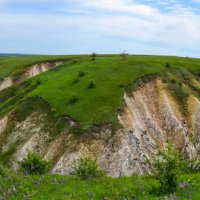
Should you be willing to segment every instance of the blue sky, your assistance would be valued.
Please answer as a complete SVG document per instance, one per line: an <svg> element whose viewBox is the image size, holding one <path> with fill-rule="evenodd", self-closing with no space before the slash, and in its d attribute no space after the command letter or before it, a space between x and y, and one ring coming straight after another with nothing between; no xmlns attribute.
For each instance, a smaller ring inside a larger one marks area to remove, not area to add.
<svg viewBox="0 0 200 200"><path fill-rule="evenodd" d="M15 53L61 54L79 54L95 52L100 53L118 53L126 49L129 53L142 54L159 54L185 56L200 57L200 0L103 0L0 0L0 52Z"/></svg>

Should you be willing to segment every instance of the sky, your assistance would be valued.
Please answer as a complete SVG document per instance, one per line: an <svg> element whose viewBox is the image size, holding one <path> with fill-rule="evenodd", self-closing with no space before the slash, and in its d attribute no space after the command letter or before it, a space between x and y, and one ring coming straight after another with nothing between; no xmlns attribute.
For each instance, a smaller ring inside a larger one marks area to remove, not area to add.
<svg viewBox="0 0 200 200"><path fill-rule="evenodd" d="M0 52L5 53L50 54L87 54L93 52L101 54L115 53L119 53L125 50L129 53L134 54L174 55L181 56L200 57L200 0L0 0Z"/></svg>

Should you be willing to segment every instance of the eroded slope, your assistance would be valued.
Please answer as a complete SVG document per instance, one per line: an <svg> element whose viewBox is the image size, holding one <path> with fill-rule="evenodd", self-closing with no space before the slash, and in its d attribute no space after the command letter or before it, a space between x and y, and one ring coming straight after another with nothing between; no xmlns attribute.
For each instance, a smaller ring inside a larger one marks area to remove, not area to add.
<svg viewBox="0 0 200 200"><path fill-rule="evenodd" d="M1 81L0 82L0 91L7 88L12 86L25 80L35 76L49 70L58 66L62 64L64 62L57 61L59 62L48 62L36 64L30 67L24 72L19 75L15 75L14 77L11 76L7 77Z"/></svg>
<svg viewBox="0 0 200 200"><path fill-rule="evenodd" d="M54 125L49 125L48 121L48 117L45 111L37 110L20 122L15 121L14 114L12 113L5 117L0 121L1 127L0 131L1 157L7 157L9 162L16 168L16 164L12 160L20 160L24 158L29 151L35 151L45 158L52 161L52 173L70 174L71 170L71 163L75 160L80 157L88 156L97 158L99 165L110 175L115 176L130 175L134 173L141 174L151 170L151 162L153 162L157 152L158 148L163 148L168 142L172 143L174 147L184 154L187 159L195 159L199 157L200 147L200 102L195 96L191 95L187 99L186 106L181 104L172 94L166 84L158 78L143 85L136 91L131 94L124 93L125 109L118 117L119 121L123 128L113 130L109 125L93 128L91 132L77 135L71 130L78 125L67 117L63 119L69 123L63 130L61 134L53 135L53 129ZM187 108L187 112L182 112L182 110Z"/></svg>

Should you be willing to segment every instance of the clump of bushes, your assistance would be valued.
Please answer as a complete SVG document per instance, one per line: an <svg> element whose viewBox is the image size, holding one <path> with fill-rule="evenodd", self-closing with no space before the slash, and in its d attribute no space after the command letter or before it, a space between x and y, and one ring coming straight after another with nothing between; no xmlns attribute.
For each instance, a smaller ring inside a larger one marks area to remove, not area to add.
<svg viewBox="0 0 200 200"><path fill-rule="evenodd" d="M69 101L69 104L75 104L78 100L79 99L75 96L72 96Z"/></svg>
<svg viewBox="0 0 200 200"><path fill-rule="evenodd" d="M72 84L76 84L80 81L79 77L80 78L85 76L85 72L80 70L78 73L78 77L76 77L72 80Z"/></svg>
<svg viewBox="0 0 200 200"><path fill-rule="evenodd" d="M171 82L172 84L176 84L176 80L174 79L172 79Z"/></svg>
<svg viewBox="0 0 200 200"><path fill-rule="evenodd" d="M182 158L180 154L175 150L173 148L171 145L168 145L165 151L158 150L160 151L158 153L159 159L156 160L155 164L155 168L154 175L160 184L159 192L170 193L175 192L179 183L179 182L178 178L185 168L185 163Z"/></svg>
<svg viewBox="0 0 200 200"><path fill-rule="evenodd" d="M73 64L76 64L77 62L77 60L73 60Z"/></svg>
<svg viewBox="0 0 200 200"><path fill-rule="evenodd" d="M83 71L79 71L78 74L79 77L81 77L85 76L85 72Z"/></svg>
<svg viewBox="0 0 200 200"><path fill-rule="evenodd" d="M19 168L24 174L29 175L35 174L38 175L44 174L48 172L49 170L50 165L49 161L47 161L41 158L38 154L34 153L28 153L27 157L25 157L22 161L18 161Z"/></svg>
<svg viewBox="0 0 200 200"><path fill-rule="evenodd" d="M181 88L183 85L180 81L178 84Z"/></svg>
<svg viewBox="0 0 200 200"><path fill-rule="evenodd" d="M39 85L43 82L40 81L42 80L38 78L36 81L36 84Z"/></svg>
<svg viewBox="0 0 200 200"><path fill-rule="evenodd" d="M124 88L126 86L122 83L117 86L120 88Z"/></svg>
<svg viewBox="0 0 200 200"><path fill-rule="evenodd" d="M88 158L90 157L84 157L86 158L81 158L77 160L72 163L72 168L73 170L72 175L74 175L79 178L85 180L85 179L98 178L105 176L105 172L99 168L96 162L96 159Z"/></svg>
<svg viewBox="0 0 200 200"><path fill-rule="evenodd" d="M71 83L76 84L80 81L78 80L80 79L76 78L72 80L74 81Z"/></svg>
<svg viewBox="0 0 200 200"><path fill-rule="evenodd" d="M89 83L87 89L92 89L96 87L95 83L92 81L90 82Z"/></svg>
<svg viewBox="0 0 200 200"><path fill-rule="evenodd" d="M168 63L166 63L165 66L166 68L170 68L170 64Z"/></svg>

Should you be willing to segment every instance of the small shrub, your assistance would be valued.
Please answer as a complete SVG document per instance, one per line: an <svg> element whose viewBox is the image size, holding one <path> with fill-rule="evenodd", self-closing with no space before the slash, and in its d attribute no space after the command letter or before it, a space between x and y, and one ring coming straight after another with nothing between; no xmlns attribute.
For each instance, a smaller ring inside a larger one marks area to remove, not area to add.
<svg viewBox="0 0 200 200"><path fill-rule="evenodd" d="M176 84L176 80L174 79L172 79L171 82L172 84Z"/></svg>
<svg viewBox="0 0 200 200"><path fill-rule="evenodd" d="M84 158L81 158L72 163L72 167L73 171L72 174L82 179L99 178L105 176L105 172L98 168L98 166L95 159L92 159L88 157Z"/></svg>
<svg viewBox="0 0 200 200"><path fill-rule="evenodd" d="M74 96L70 98L69 103L70 104L75 104L78 100L79 99L75 96Z"/></svg>
<svg viewBox="0 0 200 200"><path fill-rule="evenodd" d="M178 84L181 88L183 85L180 81Z"/></svg>
<svg viewBox="0 0 200 200"><path fill-rule="evenodd" d="M79 71L78 76L81 77L85 76L85 73L83 71Z"/></svg>
<svg viewBox="0 0 200 200"><path fill-rule="evenodd" d="M163 79L163 83L167 83L167 80L165 79Z"/></svg>
<svg viewBox="0 0 200 200"><path fill-rule="evenodd" d="M73 60L73 64L76 64L78 62L75 60Z"/></svg>
<svg viewBox="0 0 200 200"><path fill-rule="evenodd" d="M127 50L123 51L120 55L122 58L122 60L126 60L128 56L128 53L125 51Z"/></svg>
<svg viewBox="0 0 200 200"><path fill-rule="evenodd" d="M39 85L41 84L41 80L39 78L36 80L36 84Z"/></svg>
<svg viewBox="0 0 200 200"><path fill-rule="evenodd" d="M24 160L18 162L20 170L25 174L27 175L36 174L40 175L43 174L47 173L49 169L49 162L45 160L42 159L38 154L34 153L28 153L27 157L23 159Z"/></svg>
<svg viewBox="0 0 200 200"><path fill-rule="evenodd" d="M92 80L88 85L89 86L86 88L91 89L95 88L95 84Z"/></svg>
<svg viewBox="0 0 200 200"><path fill-rule="evenodd" d="M79 81L78 77L77 79L76 77L72 82L72 84L77 84Z"/></svg>
<svg viewBox="0 0 200 200"><path fill-rule="evenodd" d="M92 53L91 57L93 62L94 60L95 62L97 55L96 53Z"/></svg>
<svg viewBox="0 0 200 200"><path fill-rule="evenodd" d="M158 155L160 158L156 160L155 166L155 170L154 174L156 179L159 181L160 185L160 191L168 193L176 191L178 184L178 178L182 172L185 167L185 164L183 160L182 162L182 158L181 156L177 151L172 148L172 146L168 145L166 151L161 151L161 149L158 153Z"/></svg>
<svg viewBox="0 0 200 200"><path fill-rule="evenodd" d="M170 64L168 63L166 63L165 66L166 68L170 68Z"/></svg>
<svg viewBox="0 0 200 200"><path fill-rule="evenodd" d="M117 86L120 88L124 88L126 86L122 83Z"/></svg>

